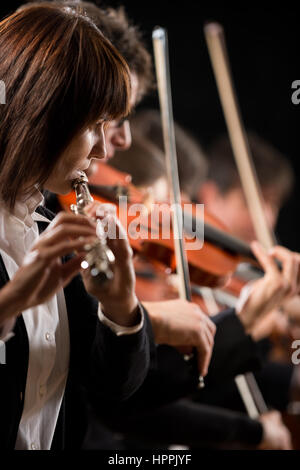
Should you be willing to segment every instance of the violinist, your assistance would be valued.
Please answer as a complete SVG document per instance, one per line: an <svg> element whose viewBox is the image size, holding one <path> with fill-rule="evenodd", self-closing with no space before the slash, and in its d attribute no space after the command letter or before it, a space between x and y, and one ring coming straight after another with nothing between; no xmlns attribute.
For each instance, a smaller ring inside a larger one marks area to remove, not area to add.
<svg viewBox="0 0 300 470"><path fill-rule="evenodd" d="M107 242L116 258L112 277L105 286L92 276L88 269L81 278L81 264L86 256L87 244L97 241L95 222L84 216L63 213L54 218L43 205L42 189L63 193L70 191L79 171L89 166L91 158L105 158L104 126L107 121L121 118L129 113L130 80L127 66L121 56L85 16L46 4L31 6L8 17L0 23L0 74L6 85L6 105L1 105L0 148L0 211L1 223L0 246L0 317L1 337L6 347L6 364L0 365L1 387L1 449L64 449L66 444L76 446L84 429L85 420L81 389L92 390L98 397L116 403L132 394L141 385L149 366L149 339L146 330L147 316L135 297L131 251L126 237ZM70 443L73 424L80 430Z"/></svg>
<svg viewBox="0 0 300 470"><path fill-rule="evenodd" d="M206 209L219 218L225 226L229 227L233 234L250 243L255 237L253 225L240 182L230 142L227 136L223 135L213 141L208 148L208 160L209 164L206 180L199 185L197 192L197 199L205 204ZM294 178L292 169L287 158L272 145L261 138L256 133L249 131L248 138L258 179L262 190L263 198L263 208L270 228L275 229L279 213L291 193L294 183ZM257 376L261 388L269 403L281 410L286 409L289 403L299 392L299 367L295 367L292 363L281 363L269 359ZM292 326L289 322L289 315L283 316L280 310L275 310L257 326L257 337L265 338L259 345L266 358L272 354L272 343L266 339L274 330L280 331L282 335L290 336L293 331ZM231 404L235 401L235 406L240 402L235 395L235 400L231 399ZM290 313L287 308L285 313Z"/></svg>
<svg viewBox="0 0 300 470"><path fill-rule="evenodd" d="M215 145L216 151L206 156L197 140L188 132L175 123L175 128L179 175L182 200L188 202L195 201L203 193L203 202L206 210L216 216L226 229L226 221L230 221L229 225L233 228L233 234L247 242L251 242L255 238L249 213L246 207L241 187L238 184L238 176L230 146L229 140L224 138ZM160 113L156 110L144 109L136 113L131 120L131 126L133 134L133 144L124 156L123 152L117 153L110 163L113 167L131 174L133 183L139 187L144 188L150 187L156 200L167 200L168 194L166 171L163 150L163 144ZM288 163L278 151L258 137L250 133L250 142L254 151L254 162L257 166L260 179L263 183L263 192L265 196L266 214L274 226L279 210L291 191L293 182L293 173ZM257 337L262 337L266 334L263 328L264 320L257 325ZM226 191L222 200L221 187L228 186L231 181L234 189ZM281 314L281 323L287 323ZM223 160L221 150L225 153ZM137 161L140 154L144 156ZM230 205L230 200L239 202L234 202ZM216 187L218 181L220 189ZM243 237L246 231L248 236Z"/></svg>
<svg viewBox="0 0 300 470"><path fill-rule="evenodd" d="M175 128L179 174L183 199L187 201L201 197L207 211L218 217L225 227L230 226L236 236L243 238L248 242L255 238L252 223L240 183L229 139L225 136L217 140L211 147L207 157L196 140L176 124ZM154 110L142 110L135 115L131 121L133 136L133 144L125 159L120 152L110 163L117 168L131 172L135 184L141 188L151 184L155 191L159 182L159 197L163 199L167 197L166 184L166 172L164 164L162 133L159 113ZM279 151L250 131L249 139L255 165L264 196L265 211L271 226L275 226L280 208L292 190L293 174L289 163ZM270 404L277 409L286 410L290 400L297 395L299 388L298 367L294 367L292 363L283 363L268 360L257 376L261 388ZM253 336L260 341L259 346L264 358L270 349L270 343L267 339L275 325L286 334L289 319L281 314L278 310L274 310L265 318L257 323ZM219 390L214 393L208 389L201 393L201 401L240 409L244 408L234 383L229 387L223 386L223 394ZM148 160L135 167L134 162L139 155L144 155L148 149ZM151 148L148 144L151 137ZM160 172L159 179L156 175Z"/></svg>
<svg viewBox="0 0 300 470"><path fill-rule="evenodd" d="M189 308L191 313L191 324L186 324L187 332L185 340L186 344L191 345L196 345L199 349L199 369L205 373L208 365L212 343L211 339L214 329L210 321L204 317L196 306L180 301L176 301L178 311ZM174 315L174 303L171 305L167 303L151 304L152 316L152 321L157 342L165 343L171 340L171 344L182 344L182 322L175 320L175 326L171 315ZM117 121L108 127L106 134L107 147L113 151L108 151L109 156L113 152L116 147L125 148L130 145L130 137L128 132L128 124L125 126L123 121ZM264 308L270 308L265 306L265 299L262 299L257 305L256 298L248 301L246 309L241 308L240 319L245 322L246 330L249 333L255 320L262 312ZM274 267L270 259L261 253L264 265L268 264L267 270L272 271L270 274L270 279L264 278L266 283L272 282L278 273L274 271ZM129 63L132 72L135 71L121 47L120 49ZM266 284L260 285L258 290L265 291ZM205 336L204 331L210 333L210 340ZM102 31L104 25L100 23ZM169 318L166 313L169 309ZM282 289L281 294L285 294ZM195 335L195 331L200 333ZM136 79L133 83L137 83ZM135 79L140 78L136 76Z"/></svg>
<svg viewBox="0 0 300 470"><path fill-rule="evenodd" d="M131 121L133 136L132 147L124 153L117 153L110 163L115 167L131 174L136 185L144 188L151 184L156 196L163 199L168 195L164 192L166 177L165 168L163 164L161 129L159 114L153 110L144 110L136 114ZM167 417L173 413L182 420L185 415L185 430L189 429L183 437L177 432L176 439L183 439L184 443L195 443L195 436L199 430L196 423L204 417L208 420L209 413L212 413L210 421L218 428L218 423L224 430L229 423L232 430L234 423L238 422L239 417L228 413L224 417L222 408L200 408L190 402L181 402L171 405L161 413L155 414L155 420L159 420L160 437L163 441L167 433L167 426L163 424ZM175 124L177 150L180 182L185 190L183 196L187 201L194 182L199 181L197 160L200 156L203 160L203 155L196 141ZM184 331L189 314L182 320L182 330ZM222 394L222 386L214 389L217 396ZM148 429L148 438L151 434L149 421L149 417L147 417ZM205 169L205 163L200 160L200 168ZM210 435L210 429L207 424L206 431L206 436ZM212 388L208 387L206 391L209 396L212 392ZM202 391L199 398L203 402L205 398ZM242 430L238 434L241 441L243 435ZM188 150L194 150L192 158ZM175 322L175 313L173 313L173 321ZM150 135L152 140L147 140ZM138 159L142 160L135 164ZM248 438L250 433L248 429ZM193 182L189 185L189 181Z"/></svg>

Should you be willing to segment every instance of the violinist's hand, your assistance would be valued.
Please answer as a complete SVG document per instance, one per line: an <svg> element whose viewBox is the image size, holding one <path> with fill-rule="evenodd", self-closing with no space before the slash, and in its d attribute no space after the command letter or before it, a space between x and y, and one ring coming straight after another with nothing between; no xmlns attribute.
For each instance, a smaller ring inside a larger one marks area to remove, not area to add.
<svg viewBox="0 0 300 470"><path fill-rule="evenodd" d="M252 338L256 341L259 341L272 335L273 333L281 335L286 335L290 334L290 327L288 319L285 315L283 315L280 309L276 309L256 321L251 333Z"/></svg>
<svg viewBox="0 0 300 470"><path fill-rule="evenodd" d="M98 283L91 277L88 270L83 271L82 275L86 289L89 293L97 298L101 304L103 312L107 318L121 326L135 326L138 322L138 301L135 292L135 275L132 258L133 253L128 241L126 232L117 218L112 214L107 216L107 221L109 225L111 232L117 234L114 239L107 238L107 244L112 251L115 257L115 261L112 266L113 274L113 279L108 281L104 284ZM98 217L99 209L104 205L94 201L85 211L89 217Z"/></svg>
<svg viewBox="0 0 300 470"><path fill-rule="evenodd" d="M298 283L299 265L300 255L280 246L273 247L268 255L258 242L252 242L251 247L254 253L265 272L264 276L260 279L252 283L248 297L241 307L237 309L237 313L247 332L251 335L258 319L275 309L280 307L286 300L296 295L299 289ZM275 263L274 258L278 259L282 265L281 272Z"/></svg>
<svg viewBox="0 0 300 470"><path fill-rule="evenodd" d="M259 419L263 427L263 437L258 449L265 450L292 450L292 445L290 432L286 427L282 421L281 414L277 411L271 411L261 415Z"/></svg>
<svg viewBox="0 0 300 470"><path fill-rule="evenodd" d="M22 311L43 303L53 296L58 290L68 284L72 278L80 271L80 265L85 255L83 252L83 246L90 241L95 238L96 230L95 223L82 216L75 216L70 214L62 213L55 217L55 218L26 255L21 266L13 277L0 291L0 311L1 313L0 324L8 318L18 316ZM63 265L60 258L75 251L79 253Z"/></svg>
<svg viewBox="0 0 300 470"><path fill-rule="evenodd" d="M297 339L300 337L300 296L298 295L284 302L281 307L280 311L282 316L288 324L288 333L292 338Z"/></svg>
<svg viewBox="0 0 300 470"><path fill-rule="evenodd" d="M281 312L284 314L292 327L300 327L300 296L298 295L294 297L290 299L289 299L282 304Z"/></svg>
<svg viewBox="0 0 300 470"><path fill-rule="evenodd" d="M207 315L204 314L196 304L180 299L157 302L142 302L147 310L151 319L156 343L159 344L167 344L171 346L183 346L196 347L198 351L198 363L199 371L202 376L206 375L210 361L214 343L214 336L217 328Z"/></svg>

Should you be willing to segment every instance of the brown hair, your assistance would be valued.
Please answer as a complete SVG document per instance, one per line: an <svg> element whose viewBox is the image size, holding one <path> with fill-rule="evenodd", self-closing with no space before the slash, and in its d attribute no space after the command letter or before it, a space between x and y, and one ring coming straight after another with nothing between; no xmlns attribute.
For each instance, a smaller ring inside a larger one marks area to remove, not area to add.
<svg viewBox="0 0 300 470"><path fill-rule="evenodd" d="M125 59L131 72L137 75L139 81L137 101L140 101L145 94L154 88L154 82L152 62L152 58L145 45L142 33L138 26L133 24L129 19L123 7L113 8L99 7L89 1L61 0L56 0L54 3L64 7L68 7L90 18L100 30L106 38L110 40L120 53Z"/></svg>
<svg viewBox="0 0 300 470"><path fill-rule="evenodd" d="M279 201L284 202L291 192L294 182L293 172L290 164L286 157L275 148L252 131L248 131L247 135L257 176L262 189L275 188ZM215 182L220 192L225 195L232 189L239 187L241 184L230 141L227 135L222 135L215 140L210 146L208 150L209 160L209 169L207 179Z"/></svg>
<svg viewBox="0 0 300 470"><path fill-rule="evenodd" d="M66 11L50 3L31 5L0 22L0 76L6 86L6 105L0 105L0 198L12 209L21 191L29 193L35 183L42 186L53 169L60 155L77 133L100 119L119 119L129 113L130 83L128 67L118 52L89 19L71 10Z"/></svg>

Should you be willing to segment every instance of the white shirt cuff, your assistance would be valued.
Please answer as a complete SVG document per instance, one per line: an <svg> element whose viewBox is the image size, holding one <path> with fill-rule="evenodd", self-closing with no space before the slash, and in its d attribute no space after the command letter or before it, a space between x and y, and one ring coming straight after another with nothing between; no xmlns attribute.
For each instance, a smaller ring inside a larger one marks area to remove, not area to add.
<svg viewBox="0 0 300 470"><path fill-rule="evenodd" d="M0 328L0 339L3 343L8 341L10 338L14 336L13 329L15 325L16 319L17 318L11 318L7 320L6 320L3 326L1 327Z"/></svg>
<svg viewBox="0 0 300 470"><path fill-rule="evenodd" d="M129 335L134 334L138 332L143 328L144 322L144 315L143 310L139 305L139 311L141 316L141 320L140 321L137 325L130 327L122 326L115 323L106 317L101 310L101 307L99 303L98 312L98 317L101 322L107 326L118 336Z"/></svg>

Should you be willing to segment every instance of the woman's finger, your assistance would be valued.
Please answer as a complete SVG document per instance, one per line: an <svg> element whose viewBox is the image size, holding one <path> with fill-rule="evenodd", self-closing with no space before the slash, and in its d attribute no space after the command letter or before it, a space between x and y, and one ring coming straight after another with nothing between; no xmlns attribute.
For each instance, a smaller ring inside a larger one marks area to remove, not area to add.
<svg viewBox="0 0 300 470"><path fill-rule="evenodd" d="M52 295L56 292L58 288L64 288L72 279L76 275L80 272L81 267L81 263L84 258L83 254L73 258L67 262L63 264L58 264L54 265L49 269L47 277L44 281L44 285L40 287L39 292L39 297L43 299L48 297Z"/></svg>
<svg viewBox="0 0 300 470"><path fill-rule="evenodd" d="M107 243L113 252L117 260L120 259L122 262L127 261L132 259L133 253L128 240L126 231L119 220L115 217L110 215L107 219L108 222Z"/></svg>
<svg viewBox="0 0 300 470"><path fill-rule="evenodd" d="M64 224L71 224L75 225L96 227L96 223L95 220L84 215L79 214L77 215L66 212L60 212L51 222L47 228L44 233L49 231L58 226Z"/></svg>
<svg viewBox="0 0 300 470"><path fill-rule="evenodd" d="M51 246L57 244L61 241L68 239L83 237L89 237L94 236L96 239L96 231L94 228L86 226L79 226L71 224L61 225L53 229L43 236L41 236L38 242L34 246L39 249L45 247Z"/></svg>
<svg viewBox="0 0 300 470"><path fill-rule="evenodd" d="M71 258L68 262L64 263L61 267L61 274L63 282L63 286L67 285L73 277L81 271L81 264L85 257L85 253L80 253L75 257Z"/></svg>
<svg viewBox="0 0 300 470"><path fill-rule="evenodd" d="M50 247L37 249L32 251L28 253L24 259L23 265L33 264L37 268L35 269L40 269L54 259L62 257L72 253L76 250L83 250L88 241L95 240L95 238L88 238L86 239L66 240L55 245Z"/></svg>

